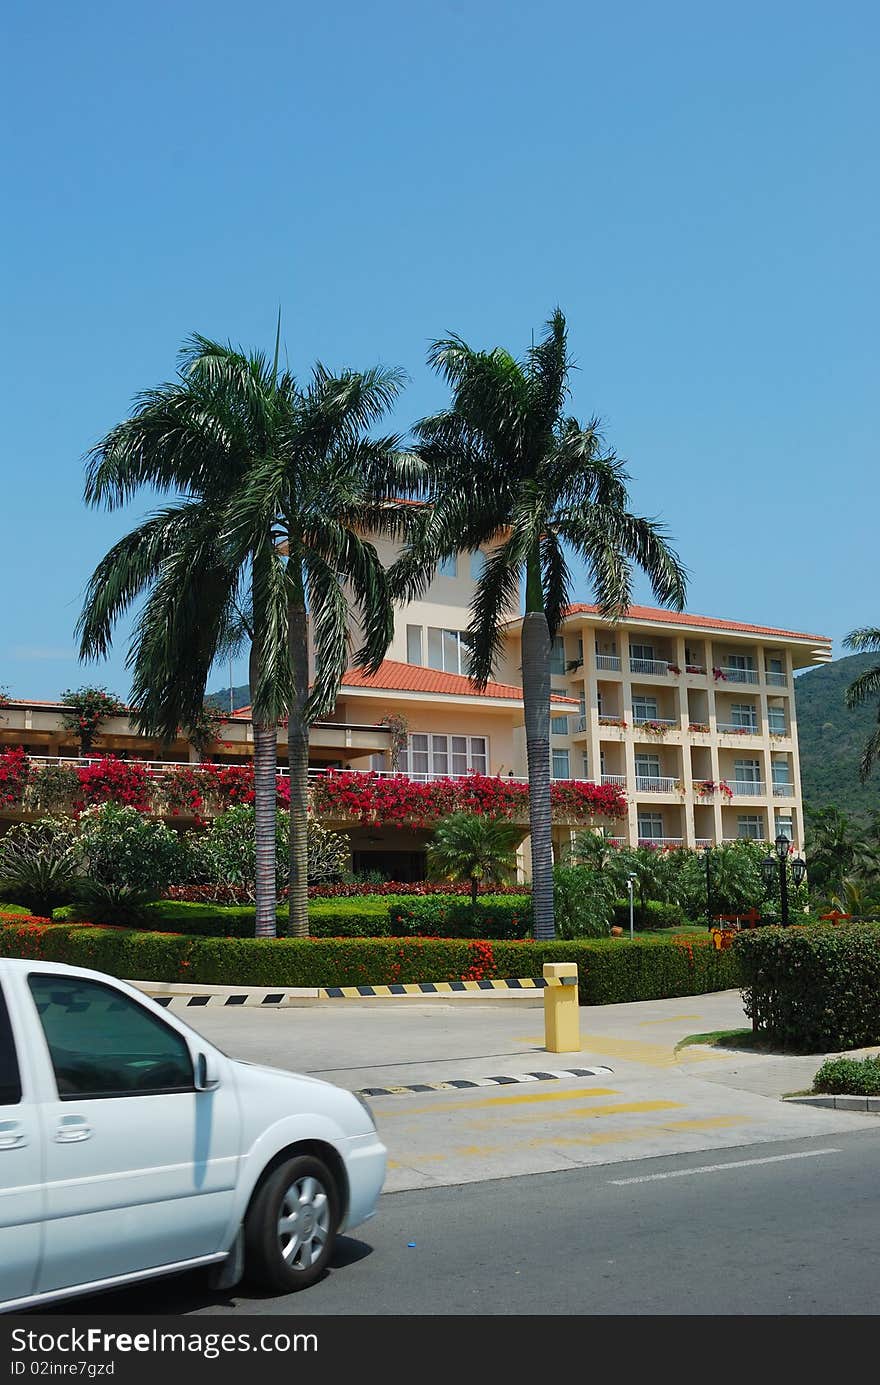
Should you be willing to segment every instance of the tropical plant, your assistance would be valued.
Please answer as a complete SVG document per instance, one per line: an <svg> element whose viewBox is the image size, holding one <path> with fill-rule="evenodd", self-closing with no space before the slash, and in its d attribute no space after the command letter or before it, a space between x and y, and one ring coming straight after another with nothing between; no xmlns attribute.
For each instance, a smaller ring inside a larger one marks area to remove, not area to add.
<svg viewBox="0 0 880 1385"><path fill-rule="evenodd" d="M76 852L82 875L90 882L124 887L139 895L158 898L169 885L178 883L182 877L184 858L180 840L176 833L164 823L148 818L135 807L106 802L85 810L79 820L76 841Z"/></svg>
<svg viewBox="0 0 880 1385"><path fill-rule="evenodd" d="M844 697L846 707L852 709L862 706L870 699L880 694L880 662L864 671L847 687ZM880 627L863 627L849 632L844 641L845 647L860 653L880 653ZM860 764L860 779L864 782L870 774L875 760L880 754L880 697L878 697L877 712L877 726L868 739L864 747Z"/></svg>
<svg viewBox="0 0 880 1385"><path fill-rule="evenodd" d="M201 708L185 727L186 736L198 754L201 761L208 760L211 747L215 745L220 736L220 728L228 720L221 713L204 702Z"/></svg>
<svg viewBox="0 0 880 1385"><path fill-rule="evenodd" d="M597 874L608 879L617 891L625 888L625 882L628 871L626 852L611 837L605 829L596 830L589 829L578 832L571 843L570 862L573 866L587 866Z"/></svg>
<svg viewBox="0 0 880 1385"><path fill-rule="evenodd" d="M522 830L507 820L464 812L454 812L438 822L427 850L428 871L431 878L470 883L472 905L476 907L480 884L500 884L516 868L516 848L523 835Z"/></svg>
<svg viewBox="0 0 880 1385"><path fill-rule="evenodd" d="M44 818L36 822L16 824L0 839L0 895L26 907L39 916L50 917L53 909L70 901L77 871L74 825L70 822Z"/></svg>
<svg viewBox="0 0 880 1385"><path fill-rule="evenodd" d="M75 690L64 690L59 701L68 709L62 716L62 727L78 737L82 756L88 755L99 735L101 725L108 718L121 715L126 711L124 704L104 687L85 686Z"/></svg>
<svg viewBox="0 0 880 1385"><path fill-rule="evenodd" d="M390 767L393 772L399 770L402 758L407 749L408 740L409 724L405 717L397 713L390 713L381 718L378 724L387 728L390 733Z"/></svg>
<svg viewBox="0 0 880 1385"><path fill-rule="evenodd" d="M377 369L333 376L319 364L305 388L279 367L280 324L273 361L195 336L183 349L177 380L141 396L132 418L115 427L89 456L86 502L114 508L144 485L180 496L114 545L91 578L79 627L83 657L106 656L116 620L135 600L147 594L128 653L139 728L170 739L201 715L207 676L216 659L248 642L253 713L257 852L257 935L273 935L275 928L275 837L277 724L287 716L291 799L289 863L292 932L307 933L306 793L309 722L332 708L348 659L348 612L353 603L366 635L354 662L374 670L387 649L393 626L388 582L375 549L362 532L405 537L412 508L398 503L418 468L412 460L397 458L397 439L368 440L363 434L393 402L403 380L400 371ZM314 685L309 693L307 619L316 648Z"/></svg>
<svg viewBox="0 0 880 1385"><path fill-rule="evenodd" d="M417 426L418 451L425 464L425 493L430 502L420 514L417 537L394 569L395 590L412 598L424 592L439 562L460 552L492 548L476 586L468 632L472 680L481 687L490 679L524 577L525 612L521 631L522 673L530 795L530 821L536 936L549 939L554 933L550 785L550 654L570 599L572 582L566 551L586 564L602 614L612 619L623 614L631 602L633 566L643 569L659 602L681 609L685 596L685 572L658 524L630 513L624 465L605 445L596 419L584 425L565 413L571 367L564 315L556 310L542 340L517 361L506 350L475 351L457 336L434 342L428 360L452 388L451 407Z"/></svg>
<svg viewBox="0 0 880 1385"><path fill-rule="evenodd" d="M255 808L238 804L218 815L204 832L186 834L187 884L211 887L218 903L227 897L252 901L256 898L257 868L255 822ZM312 883L340 880L350 861L350 847L346 838L325 828L311 818L307 823L308 880ZM286 847L290 829L288 812L279 809L276 818L277 841L275 887L276 900L286 897L288 889Z"/></svg>
<svg viewBox="0 0 880 1385"><path fill-rule="evenodd" d="M830 909L858 920L872 920L880 918L880 904L875 894L866 888L862 882L844 878L840 891L832 895L830 901Z"/></svg>
<svg viewBox="0 0 880 1385"><path fill-rule="evenodd" d="M553 871L555 919L556 928L560 938L600 937L608 935L613 915L617 886L610 872L588 865L576 866L557 866Z"/></svg>

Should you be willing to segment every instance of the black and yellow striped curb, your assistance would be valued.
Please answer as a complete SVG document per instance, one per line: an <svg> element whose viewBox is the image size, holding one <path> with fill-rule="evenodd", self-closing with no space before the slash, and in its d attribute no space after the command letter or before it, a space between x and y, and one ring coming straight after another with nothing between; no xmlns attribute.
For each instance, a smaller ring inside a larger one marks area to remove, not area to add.
<svg viewBox="0 0 880 1385"><path fill-rule="evenodd" d="M154 1002L166 1008L175 1003L188 1007L203 1007L210 1004L237 1007L248 1006L276 1006L284 1004L288 996L288 992L280 991L255 996L251 993L231 994L227 995L207 994L190 995L184 994L172 994L164 995L147 993Z"/></svg>
<svg viewBox="0 0 880 1385"><path fill-rule="evenodd" d="M446 982L394 983L383 985L366 985L320 988L318 993L321 998L351 998L384 997L404 995L452 994L466 992L484 991L527 990L563 985L577 985L577 978L573 976L561 978L514 978L483 980L459 980Z"/></svg>
<svg viewBox="0 0 880 1385"><path fill-rule="evenodd" d="M451 1079L440 1082L419 1083L362 1089L359 1094L365 1097L397 1096L438 1091L461 1090L522 1083L609 1075L614 1070L603 1066L575 1069L539 1071L515 1075L505 1075L466 1079Z"/></svg>

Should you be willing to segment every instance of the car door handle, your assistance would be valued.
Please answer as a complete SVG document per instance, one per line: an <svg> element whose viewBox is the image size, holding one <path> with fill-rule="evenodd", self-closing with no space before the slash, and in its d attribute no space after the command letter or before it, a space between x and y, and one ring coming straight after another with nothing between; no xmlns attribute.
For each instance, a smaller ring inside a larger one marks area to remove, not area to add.
<svg viewBox="0 0 880 1385"><path fill-rule="evenodd" d="M27 1138L24 1129L16 1122L0 1122L0 1150L24 1147L27 1143Z"/></svg>
<svg viewBox="0 0 880 1385"><path fill-rule="evenodd" d="M56 1143L68 1143L81 1142L90 1138L93 1132L85 1117L72 1115L61 1118L57 1127L54 1139Z"/></svg>

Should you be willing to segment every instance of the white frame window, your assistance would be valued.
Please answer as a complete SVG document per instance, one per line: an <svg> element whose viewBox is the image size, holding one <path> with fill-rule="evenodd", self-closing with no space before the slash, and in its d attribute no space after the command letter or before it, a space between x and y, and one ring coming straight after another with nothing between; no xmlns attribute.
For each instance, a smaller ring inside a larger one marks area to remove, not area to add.
<svg viewBox="0 0 880 1385"><path fill-rule="evenodd" d="M793 783L790 766L787 758L776 758L771 760L771 765L772 783L776 786L793 786Z"/></svg>
<svg viewBox="0 0 880 1385"><path fill-rule="evenodd" d="M661 778L660 761L659 755L648 753L636 753L635 758L635 770L637 779L657 779Z"/></svg>
<svg viewBox="0 0 880 1385"><path fill-rule="evenodd" d="M630 642L629 651L631 660L639 660L649 662L655 662L655 649L653 645L635 644Z"/></svg>
<svg viewBox="0 0 880 1385"><path fill-rule="evenodd" d="M632 694L632 712L633 722L640 721L654 720L658 718L658 705L656 697Z"/></svg>
<svg viewBox="0 0 880 1385"><path fill-rule="evenodd" d="M638 829L638 840L661 841L665 838L662 813L656 812L649 813L639 813L637 821Z"/></svg>
<svg viewBox="0 0 880 1385"><path fill-rule="evenodd" d="M790 842L794 842L793 829L793 815L783 815L777 813L775 816L775 836L785 835Z"/></svg>
<svg viewBox="0 0 880 1385"><path fill-rule="evenodd" d="M775 706L768 704L767 712L768 726L769 733L780 735L787 734L786 714L784 706Z"/></svg>
<svg viewBox="0 0 880 1385"><path fill-rule="evenodd" d="M428 627L427 636L428 668L455 674L467 675L470 668L470 655L465 639L465 632L436 627Z"/></svg>
<svg viewBox="0 0 880 1385"><path fill-rule="evenodd" d="M551 675L564 675L566 670L566 658L564 638L560 635L557 635L552 642L550 657L550 671Z"/></svg>
<svg viewBox="0 0 880 1385"><path fill-rule="evenodd" d="M726 667L741 671L753 671L755 667L753 656L749 655L735 654L728 654L726 658Z"/></svg>
<svg viewBox="0 0 880 1385"><path fill-rule="evenodd" d="M419 625L408 625L406 627L407 657L407 664L418 666L423 666L423 628Z"/></svg>
<svg viewBox="0 0 880 1385"><path fill-rule="evenodd" d="M553 779L557 779L566 780L571 778L570 761L570 757L568 749L553 749L551 753L551 774Z"/></svg>
<svg viewBox="0 0 880 1385"><path fill-rule="evenodd" d="M752 703L732 703L730 710L732 725L746 729L757 730L758 725L756 704Z"/></svg>
<svg viewBox="0 0 880 1385"><path fill-rule="evenodd" d="M734 778L737 783L761 783L761 763L759 759L750 758L746 759L734 759Z"/></svg>
<svg viewBox="0 0 880 1385"><path fill-rule="evenodd" d="M400 771L412 777L431 777L460 776L472 772L488 774L489 758L489 742L487 737L425 732L410 734L407 739L407 749L400 754Z"/></svg>
<svg viewBox="0 0 880 1385"><path fill-rule="evenodd" d="M569 719L567 715L552 715L550 721L551 735L569 735Z"/></svg>
<svg viewBox="0 0 880 1385"><path fill-rule="evenodd" d="M738 814L737 819L737 835L738 839L765 841L765 823L762 815L754 814Z"/></svg>

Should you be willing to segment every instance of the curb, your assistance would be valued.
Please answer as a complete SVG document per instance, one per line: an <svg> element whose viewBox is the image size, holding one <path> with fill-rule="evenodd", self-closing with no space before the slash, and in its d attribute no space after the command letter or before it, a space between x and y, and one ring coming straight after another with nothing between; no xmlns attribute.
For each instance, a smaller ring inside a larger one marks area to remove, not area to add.
<svg viewBox="0 0 880 1385"><path fill-rule="evenodd" d="M410 995L453 994L480 991L524 991L542 989L548 986L563 984L563 980L538 978L508 978L491 980L461 980L448 982L394 983L383 985L363 985L357 986L320 988L318 993L321 998L360 998ZM576 978L570 978L573 984Z"/></svg>
<svg viewBox="0 0 880 1385"><path fill-rule="evenodd" d="M880 1096L848 1095L817 1095L813 1096L793 1097L782 1098L787 1102L810 1106L860 1112L876 1115L880 1115Z"/></svg>
<svg viewBox="0 0 880 1385"><path fill-rule="evenodd" d="M365 985L350 987L312 987L273 989L258 987L233 988L229 986L135 981L128 982L164 1008L202 1008L206 1006L282 1008L299 1005L305 1000L388 998L415 998L429 996L450 996L473 997L478 995L514 998L533 999L546 987L566 984L567 980L536 978L507 978L491 980L411 983L393 983L386 985Z"/></svg>
<svg viewBox="0 0 880 1385"><path fill-rule="evenodd" d="M386 1088L375 1087L362 1089L359 1094L366 1097L397 1096L438 1091L461 1090L515 1084L538 1081L563 1080L573 1077L589 1077L610 1075L613 1070L603 1066L585 1068L531 1072L513 1076L509 1075L470 1079L450 1079L445 1081L391 1086Z"/></svg>

